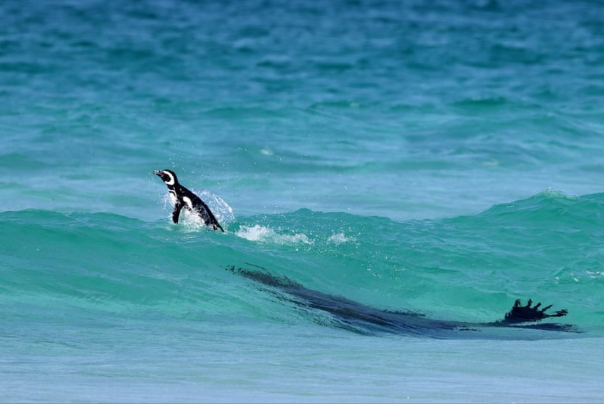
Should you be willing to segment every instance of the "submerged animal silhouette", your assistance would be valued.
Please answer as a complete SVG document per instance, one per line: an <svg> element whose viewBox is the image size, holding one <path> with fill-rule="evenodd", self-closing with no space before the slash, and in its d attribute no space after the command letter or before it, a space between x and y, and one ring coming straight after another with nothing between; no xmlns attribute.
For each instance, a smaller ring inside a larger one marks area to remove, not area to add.
<svg viewBox="0 0 604 404"><path fill-rule="evenodd" d="M300 307L319 310L329 313L333 316L333 325L364 334L378 331L409 335L449 338L457 337L506 339L511 337L495 332L503 327L518 329L532 329L552 331L578 332L573 325L549 323L534 324L544 319L568 315L568 310L559 310L551 314L547 313L551 305L541 308L541 303L532 306L532 299L522 306L520 300L516 300L512 308L501 320L485 323L475 323L429 319L422 314L406 311L391 311L374 308L339 296L335 296L309 289L283 276L278 277L269 273L266 269L249 263L261 271L232 266L227 267L227 270L272 288L271 292L280 292L276 294L279 299L291 302ZM483 332L488 329L492 331L489 336Z"/></svg>

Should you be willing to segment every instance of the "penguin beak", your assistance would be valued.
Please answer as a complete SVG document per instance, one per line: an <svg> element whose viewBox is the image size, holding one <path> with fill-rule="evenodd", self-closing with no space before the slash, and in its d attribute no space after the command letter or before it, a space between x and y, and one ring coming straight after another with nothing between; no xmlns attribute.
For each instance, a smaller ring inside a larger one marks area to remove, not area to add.
<svg viewBox="0 0 604 404"><path fill-rule="evenodd" d="M158 170L154 170L153 173L154 174L158 176L161 176L161 171Z"/></svg>

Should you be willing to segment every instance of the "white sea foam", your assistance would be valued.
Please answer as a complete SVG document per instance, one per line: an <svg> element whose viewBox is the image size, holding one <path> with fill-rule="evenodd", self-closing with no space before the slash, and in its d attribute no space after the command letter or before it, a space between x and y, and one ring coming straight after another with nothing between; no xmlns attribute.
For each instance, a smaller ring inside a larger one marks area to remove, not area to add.
<svg viewBox="0 0 604 404"><path fill-rule="evenodd" d="M341 233L334 234L329 237L327 241L336 245L338 245L353 241L355 241L355 239L351 237L346 237L345 233L339 232Z"/></svg>
<svg viewBox="0 0 604 404"><path fill-rule="evenodd" d="M260 150L260 153L266 156L272 156L274 155L274 151L268 148L264 148Z"/></svg>
<svg viewBox="0 0 604 404"><path fill-rule="evenodd" d="M200 191L194 191L209 207L210 209L216 217L219 223L227 223L235 221L235 216L233 208L225 201L219 196L214 194L207 190L202 190Z"/></svg>
<svg viewBox="0 0 604 404"><path fill-rule="evenodd" d="M247 240L261 242L272 242L280 244L312 244L313 242L304 234L300 233L292 235L284 234L280 234L271 228L259 225L255 225L253 226L243 226L237 231L236 235Z"/></svg>

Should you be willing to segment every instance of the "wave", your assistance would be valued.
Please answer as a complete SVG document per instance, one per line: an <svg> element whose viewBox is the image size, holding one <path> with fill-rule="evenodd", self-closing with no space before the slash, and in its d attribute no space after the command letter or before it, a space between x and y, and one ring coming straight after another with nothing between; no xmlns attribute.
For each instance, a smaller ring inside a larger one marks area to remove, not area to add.
<svg viewBox="0 0 604 404"><path fill-rule="evenodd" d="M166 219L150 222L108 213L64 213L41 210L26 210L0 213L0 227L3 283L0 287L1 299L17 304L68 305L115 313L160 313L179 317L205 314L234 315L289 322L301 314L228 272L224 268L250 263L268 268L274 276L285 276L322 293L342 296L375 307L392 310L406 309L430 313L432 317L468 321L491 321L499 317L515 299L535 298L569 310L568 321L588 329L603 328L600 292L604 279L603 257L604 233L604 194L573 196L550 190L526 199L498 205L476 215L432 220L395 221L382 217L370 217L334 212L320 212L303 209L283 214L236 217L225 225L225 235L199 227L175 226Z"/></svg>

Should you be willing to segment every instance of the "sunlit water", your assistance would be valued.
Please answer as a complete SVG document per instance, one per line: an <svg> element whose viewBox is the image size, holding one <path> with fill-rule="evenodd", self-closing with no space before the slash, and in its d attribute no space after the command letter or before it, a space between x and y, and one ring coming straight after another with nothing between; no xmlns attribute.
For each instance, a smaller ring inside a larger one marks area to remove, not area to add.
<svg viewBox="0 0 604 404"><path fill-rule="evenodd" d="M186 1L95 2L97 1L8 1L0 4L0 259L2 318L0 325L0 401L153 402L601 402L602 396L604 316L602 290L604 283L604 114L600 107L604 89L604 10L598 2L450 1L434 2L343 1L324 3L305 1L190 2ZM339 328L328 313L301 308L276 293L226 271L225 267L258 265L313 289L383 309L416 311L435 319L483 322L499 320L517 299L533 299L570 312L557 322L575 324L581 333L506 334L504 339L445 339L377 333L366 335ZM168 167L208 203L227 232L210 232L186 214L180 226L171 223L166 187L151 171Z"/></svg>

